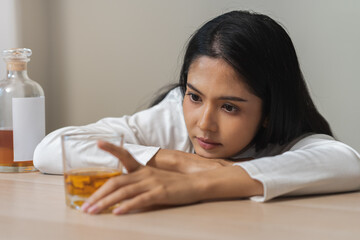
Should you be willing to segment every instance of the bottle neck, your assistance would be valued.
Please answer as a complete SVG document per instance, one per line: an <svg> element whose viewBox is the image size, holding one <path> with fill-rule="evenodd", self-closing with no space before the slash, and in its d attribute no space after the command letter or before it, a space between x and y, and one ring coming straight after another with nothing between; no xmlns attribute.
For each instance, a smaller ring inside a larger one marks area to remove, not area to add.
<svg viewBox="0 0 360 240"><path fill-rule="evenodd" d="M27 63L25 62L7 62L7 78L10 79L18 78L20 79L24 79L28 78L27 69Z"/></svg>

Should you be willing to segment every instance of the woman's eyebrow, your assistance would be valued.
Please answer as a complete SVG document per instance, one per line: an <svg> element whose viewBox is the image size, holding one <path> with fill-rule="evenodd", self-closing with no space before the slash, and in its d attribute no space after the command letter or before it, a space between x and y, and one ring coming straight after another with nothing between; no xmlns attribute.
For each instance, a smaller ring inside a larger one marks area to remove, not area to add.
<svg viewBox="0 0 360 240"><path fill-rule="evenodd" d="M221 100L228 100L232 101L247 102L247 100L239 97L231 96L222 96L218 98ZM187 83L187 87L188 87L197 92L201 95L204 95L199 90L189 83Z"/></svg>
<svg viewBox="0 0 360 240"><path fill-rule="evenodd" d="M188 87L202 95L204 95L200 92L202 91L200 91L192 85L189 83L187 83L187 87Z"/></svg>
<svg viewBox="0 0 360 240"><path fill-rule="evenodd" d="M231 96L223 96L218 99L223 100L237 101L242 102L247 102L247 100L239 97Z"/></svg>

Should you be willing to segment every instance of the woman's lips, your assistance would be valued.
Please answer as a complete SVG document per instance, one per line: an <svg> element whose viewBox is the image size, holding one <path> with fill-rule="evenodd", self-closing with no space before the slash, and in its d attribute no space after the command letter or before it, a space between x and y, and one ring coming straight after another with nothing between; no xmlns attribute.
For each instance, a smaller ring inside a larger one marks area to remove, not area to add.
<svg viewBox="0 0 360 240"><path fill-rule="evenodd" d="M198 137L196 137L196 139L198 143L202 148L206 150L210 150L216 148L216 147L221 145L222 144L218 143L211 141L211 140Z"/></svg>

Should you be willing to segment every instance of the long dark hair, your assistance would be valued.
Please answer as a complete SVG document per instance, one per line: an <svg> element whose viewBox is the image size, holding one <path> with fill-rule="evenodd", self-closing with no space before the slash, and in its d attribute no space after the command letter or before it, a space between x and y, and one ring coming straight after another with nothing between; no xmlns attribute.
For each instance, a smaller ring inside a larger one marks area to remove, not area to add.
<svg viewBox="0 0 360 240"><path fill-rule="evenodd" d="M266 15L244 11L232 11L217 17L203 25L191 38L188 44L181 71L179 85L184 95L186 90L188 71L192 62L199 57L204 56L223 59L231 65L245 81L255 95L263 100L263 117L266 122L266 126L261 128L253 141L257 150L264 148L270 143L282 145L289 142L295 138L307 133L320 133L333 136L329 124L317 110L311 98L299 66L298 59L292 41L284 29L276 22Z"/></svg>

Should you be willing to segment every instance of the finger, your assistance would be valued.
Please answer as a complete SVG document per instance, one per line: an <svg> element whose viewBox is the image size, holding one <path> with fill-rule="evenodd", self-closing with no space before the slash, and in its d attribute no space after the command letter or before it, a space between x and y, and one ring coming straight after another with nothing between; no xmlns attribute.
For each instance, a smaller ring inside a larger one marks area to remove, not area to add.
<svg viewBox="0 0 360 240"><path fill-rule="evenodd" d="M133 173L110 178L108 181L107 181L88 198L85 203L81 206L81 210L85 212L93 205L98 201L108 195L120 188L125 186L131 184L138 182L142 179L142 171L138 171Z"/></svg>
<svg viewBox="0 0 360 240"><path fill-rule="evenodd" d="M86 201L89 204L87 205L92 205L99 200L107 195L111 193L120 187L126 185L128 181L126 178L129 176L127 175L123 175L125 176L119 176L111 178L107 181L89 197Z"/></svg>
<svg viewBox="0 0 360 240"><path fill-rule="evenodd" d="M115 145L108 142L102 141L98 141L98 147L103 150L108 152L117 157L122 163L129 173L135 171L139 168L143 166L137 162L128 151L127 151L123 148Z"/></svg>
<svg viewBox="0 0 360 240"><path fill-rule="evenodd" d="M132 199L125 201L118 207L113 210L113 214L119 215L120 214L124 214L137 209L148 207L154 205L158 203L161 195L159 191L160 190L154 190L150 191L147 191L137 196Z"/></svg>
<svg viewBox="0 0 360 240"><path fill-rule="evenodd" d="M122 176L113 177L108 180L98 189L88 198L84 204L82 204L81 209L84 213L85 212L93 205L98 201L104 197L108 195L118 189L118 188L137 181L132 175L120 175Z"/></svg>
<svg viewBox="0 0 360 240"><path fill-rule="evenodd" d="M106 196L98 201L89 208L88 208L86 212L91 214L95 214L100 212L126 199L131 198L144 192L148 190L148 186L142 182L138 183L126 186L115 191Z"/></svg>

